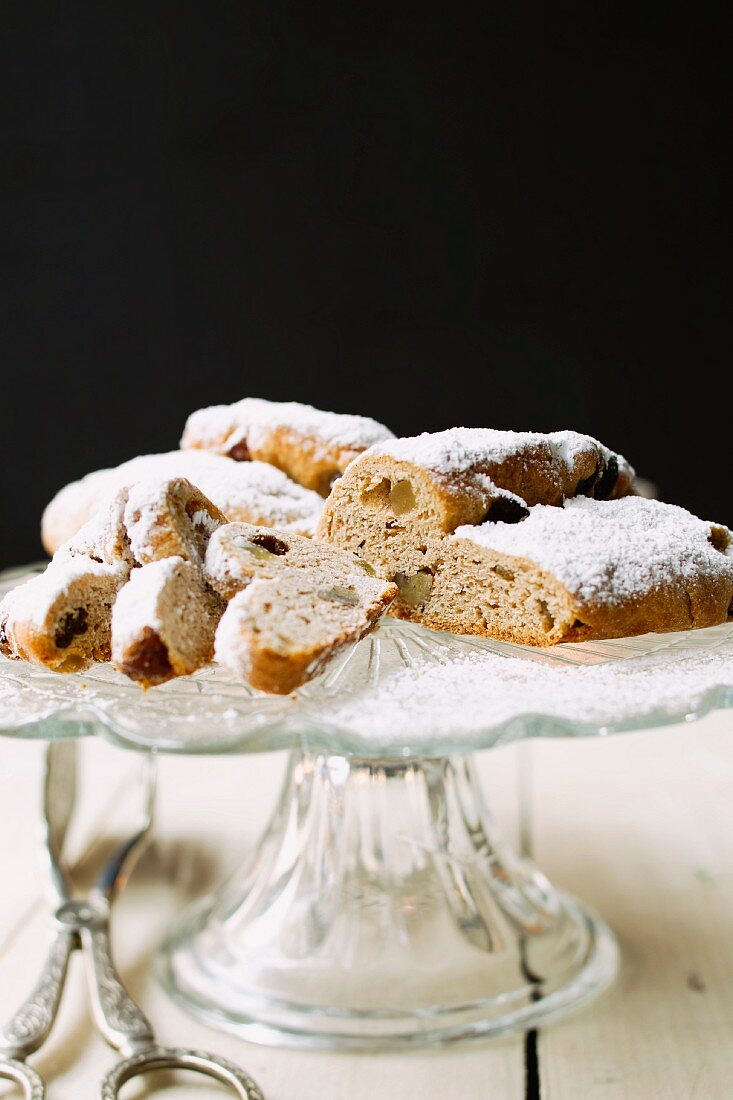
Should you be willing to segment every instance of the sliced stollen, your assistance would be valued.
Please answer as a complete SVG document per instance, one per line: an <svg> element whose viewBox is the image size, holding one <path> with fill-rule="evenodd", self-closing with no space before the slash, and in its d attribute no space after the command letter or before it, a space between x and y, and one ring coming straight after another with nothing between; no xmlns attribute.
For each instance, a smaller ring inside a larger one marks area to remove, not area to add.
<svg viewBox="0 0 733 1100"><path fill-rule="evenodd" d="M126 581L135 562L124 522L124 513L128 494L126 488L115 495L107 507L101 510L58 550L42 575L9 592L0 608L0 653L40 664L60 672L79 671L94 662L109 660L111 608L118 591Z"/></svg>
<svg viewBox="0 0 733 1100"><path fill-rule="evenodd" d="M353 577L377 577L373 567L353 553L283 531L242 523L231 523L219 528L210 539L205 558L204 571L206 579L227 601L255 578L270 579L285 571L300 569L318 571L338 582L347 582ZM391 598L397 593L393 585L377 580L377 587L391 591Z"/></svg>
<svg viewBox="0 0 733 1100"><path fill-rule="evenodd" d="M200 599L205 613L212 607L219 610L211 620L205 660L211 660L213 633L224 603L204 583L200 570L210 534L227 519L197 488L183 478L139 482L116 493L108 505L93 515L76 534L59 548L44 574L8 594L0 621L0 651L63 672L75 672L93 662L110 660L112 604L130 576L142 572L136 566L161 559L192 562L191 571L160 571L167 579L158 604L167 611L168 592L182 590L185 581L189 583L187 608ZM191 661L201 650L201 614L195 612L190 615L191 638L181 638L181 622L176 633L171 626L172 659L167 662L171 675L192 670ZM137 583L132 590L145 595L150 590ZM142 603L140 612L144 619L152 604ZM153 643L146 634L148 655L152 653Z"/></svg>
<svg viewBox="0 0 733 1100"><path fill-rule="evenodd" d="M198 448L228 456L239 461L260 460L279 468L300 484L327 497L333 481L357 455L372 445L392 437L390 430L380 423L368 417L322 411L311 406L294 402L275 402L254 398L247 398L230 405L221 405L200 409L188 418L181 441L181 448Z"/></svg>
<svg viewBox="0 0 733 1100"><path fill-rule="evenodd" d="M218 627L215 644L216 659L256 689L275 694L288 694L320 673L333 658L372 630L389 605L394 588L364 574L350 577L344 584L335 583L328 575L315 569L294 568L278 573L269 579L258 577L231 599Z"/></svg>
<svg viewBox="0 0 733 1100"><path fill-rule="evenodd" d="M280 527L307 535L313 534L323 503L319 496L290 479L281 470L262 462L236 462L229 458L199 450L181 450L155 455L139 456L114 468L96 471L60 490L45 509L42 520L42 539L44 547L51 554L70 538L120 491L136 482L183 477L198 487L220 511L230 519Z"/></svg>
<svg viewBox="0 0 733 1100"><path fill-rule="evenodd" d="M317 529L318 538L357 553L373 564L382 575L398 581L426 569L432 573L439 558L441 540L461 525L489 522L516 522L526 517L529 507L539 503L556 506L572 496L619 497L630 493L635 473L626 461L593 438L566 430L546 435L484 429L456 428L444 432L388 441L374 446L357 458L333 487Z"/></svg>
<svg viewBox="0 0 733 1100"><path fill-rule="evenodd" d="M638 497L610 501L576 498L559 507L536 505L521 522L462 526L439 544L434 569L405 578L397 615L438 630L490 636L530 646L713 626L733 617L733 540L729 529L698 519L680 507Z"/></svg>
<svg viewBox="0 0 733 1100"><path fill-rule="evenodd" d="M111 609L119 591L129 575L129 567L122 563L113 565L81 555L51 562L44 573L11 590L0 604L0 652L64 673L81 671L96 661L109 661Z"/></svg>
<svg viewBox="0 0 733 1100"><path fill-rule="evenodd" d="M225 606L224 602L203 580L200 569L193 563L180 557L168 557L147 564L132 571L129 581L120 592L112 612L112 660L117 669L145 688L161 684L175 677L192 673L212 659L215 630Z"/></svg>
<svg viewBox="0 0 733 1100"><path fill-rule="evenodd" d="M163 480L153 479L135 483L129 490L124 511L124 522L133 555L138 563L143 564L169 557L178 557L201 565L211 536L217 528L228 522L226 516L196 487L183 477Z"/></svg>

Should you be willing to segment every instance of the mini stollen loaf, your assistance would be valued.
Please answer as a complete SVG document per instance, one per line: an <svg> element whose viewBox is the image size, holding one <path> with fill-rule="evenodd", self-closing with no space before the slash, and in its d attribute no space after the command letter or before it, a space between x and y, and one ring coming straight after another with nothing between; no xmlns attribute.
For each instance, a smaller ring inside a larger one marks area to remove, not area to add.
<svg viewBox="0 0 733 1100"><path fill-rule="evenodd" d="M111 650L111 609L119 591L127 581L134 562L124 522L124 511L127 501L127 490L122 490L113 497L107 508L98 513L79 530L75 536L62 546L42 574L11 590L0 604L0 651L6 656L25 660L61 672L77 672L97 661L109 661Z"/></svg>
<svg viewBox="0 0 733 1100"><path fill-rule="evenodd" d="M71 538L59 548L44 573L11 591L0 606L0 650L7 656L18 657L61 672L76 672L98 661L108 661L116 650L118 667L147 686L194 669L212 658L214 629L225 604L205 583L201 569L208 539L216 527L226 522L226 517L196 488L183 478L139 482L122 489ZM113 607L124 592L123 606L124 643L114 636ZM170 646L170 657L163 659L161 642L153 660L154 636ZM172 560L177 567L146 571L148 565ZM208 644L201 639L208 626Z"/></svg>
<svg viewBox="0 0 733 1100"><path fill-rule="evenodd" d="M109 661L111 651L111 609L118 593L129 577L129 567L111 565L81 556L50 563L44 573L9 592L0 604L0 652L9 657L25 660L59 672L69 673L83 670L95 662Z"/></svg>
<svg viewBox="0 0 733 1100"><path fill-rule="evenodd" d="M204 449L242 461L259 460L279 468L302 485L327 497L333 482L362 451L374 444L393 437L390 429L368 417L323 411L297 402L275 402L253 398L247 398L230 405L219 405L198 410L188 418L181 441L181 448ZM233 519L248 518L231 515Z"/></svg>

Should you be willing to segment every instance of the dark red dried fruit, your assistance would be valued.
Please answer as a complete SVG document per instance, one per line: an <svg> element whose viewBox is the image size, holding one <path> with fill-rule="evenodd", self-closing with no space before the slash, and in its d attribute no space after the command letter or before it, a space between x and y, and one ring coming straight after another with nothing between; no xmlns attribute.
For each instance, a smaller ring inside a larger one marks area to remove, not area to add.
<svg viewBox="0 0 733 1100"><path fill-rule="evenodd" d="M174 674L167 647L156 631L149 627L145 627L141 637L129 651L126 659L121 666L122 670L131 679L149 684L157 684L162 683L171 678Z"/></svg>
<svg viewBox="0 0 733 1100"><path fill-rule="evenodd" d="M714 548L721 553L726 553L730 544L730 535L727 529L713 525L708 536L708 540Z"/></svg>
<svg viewBox="0 0 733 1100"><path fill-rule="evenodd" d="M0 623L0 653L2 653L6 656L12 656L12 651L9 640L6 633L7 617L5 617Z"/></svg>
<svg viewBox="0 0 733 1100"><path fill-rule="evenodd" d="M281 556L289 552L290 547L282 540L273 535L257 533L249 539L250 542L261 547L270 553L277 556Z"/></svg>
<svg viewBox="0 0 733 1100"><path fill-rule="evenodd" d="M251 461L251 455L246 440L242 439L233 445L228 453L229 457L236 461Z"/></svg>
<svg viewBox="0 0 733 1100"><path fill-rule="evenodd" d="M576 487L576 496L585 496L590 497L594 495L593 491L604 473L606 468L606 464L604 458L600 457L593 473L588 477L579 481Z"/></svg>
<svg viewBox="0 0 733 1100"><path fill-rule="evenodd" d="M610 498L618 479L619 471L618 459L616 455L611 455L601 476L597 482L592 495L597 499L606 500Z"/></svg>
<svg viewBox="0 0 733 1100"><path fill-rule="evenodd" d="M67 649L74 638L86 632L88 628L88 614L86 609L82 607L72 611L66 612L61 619L54 635L54 643L57 649Z"/></svg>
<svg viewBox="0 0 733 1100"><path fill-rule="evenodd" d="M511 497L498 497L492 503L485 517L485 522L519 523L530 515L528 507L518 500Z"/></svg>

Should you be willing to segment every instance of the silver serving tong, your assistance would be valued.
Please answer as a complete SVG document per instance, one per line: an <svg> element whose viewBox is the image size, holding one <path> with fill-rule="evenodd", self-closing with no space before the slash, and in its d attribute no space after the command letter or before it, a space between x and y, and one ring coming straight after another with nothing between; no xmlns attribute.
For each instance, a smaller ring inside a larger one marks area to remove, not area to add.
<svg viewBox="0 0 733 1100"><path fill-rule="evenodd" d="M40 1074L24 1061L40 1048L49 1036L56 1017L72 951L81 950L84 954L94 1021L105 1041L124 1056L101 1081L100 1100L116 1100L123 1085L132 1078L154 1069L184 1069L200 1073L229 1085L240 1100L265 1100L257 1084L245 1073L228 1060L201 1051L157 1046L149 1021L127 993L112 961L109 930L110 908L144 846L152 825L155 785L153 759L145 758L142 784L143 806L139 827L115 852L87 897L74 899L72 882L62 860L63 845L76 800L76 743L70 741L49 743L46 752L43 798L44 848L55 899L54 938L40 979L31 995L0 1033L0 1078L10 1079L22 1085L27 1100L44 1100L45 1086Z"/></svg>

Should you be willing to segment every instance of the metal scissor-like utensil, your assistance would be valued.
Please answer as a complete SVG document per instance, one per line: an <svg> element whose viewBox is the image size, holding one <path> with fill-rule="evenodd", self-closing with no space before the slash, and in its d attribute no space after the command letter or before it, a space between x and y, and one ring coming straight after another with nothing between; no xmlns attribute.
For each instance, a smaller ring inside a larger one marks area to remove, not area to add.
<svg viewBox="0 0 733 1100"><path fill-rule="evenodd" d="M57 1014L71 953L78 949L84 953L95 1024L108 1044L124 1056L102 1081L100 1100L116 1100L119 1091L129 1079L155 1069L186 1069L206 1075L229 1085L240 1100L265 1100L259 1088L249 1076L228 1060L197 1050L161 1047L156 1044L150 1023L125 990L111 957L109 921L112 902L145 844L152 822L155 785L153 761L146 759L143 790L144 804L139 828L117 849L87 897L74 900L71 881L62 861L62 847L75 805L76 785L76 747L74 742L55 742L47 746L43 797L44 847L56 903L54 916L55 934L43 972L32 994L0 1033L0 1078L14 1080L24 1088L26 1100L43 1100L46 1088L40 1075L24 1061L40 1048L50 1033Z"/></svg>

